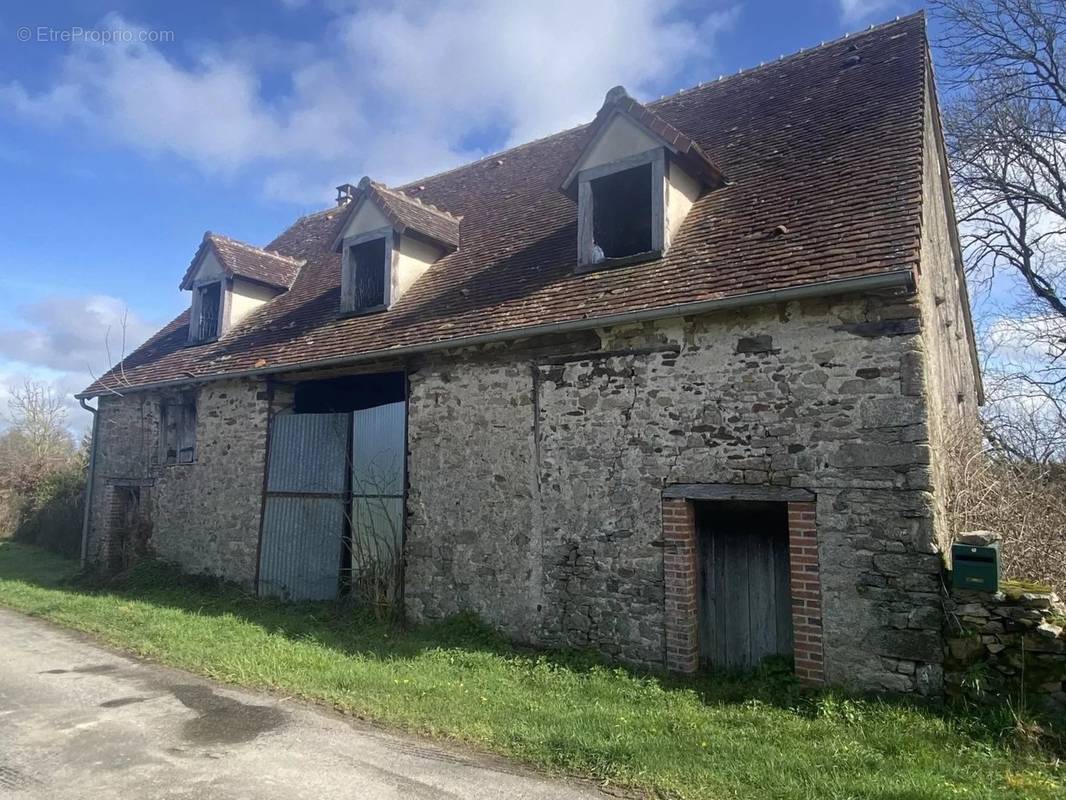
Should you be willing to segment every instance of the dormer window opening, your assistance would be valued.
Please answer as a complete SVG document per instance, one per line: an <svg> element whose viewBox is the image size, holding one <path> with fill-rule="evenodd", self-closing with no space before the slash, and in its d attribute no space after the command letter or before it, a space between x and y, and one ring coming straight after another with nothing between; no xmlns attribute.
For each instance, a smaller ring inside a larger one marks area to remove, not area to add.
<svg viewBox="0 0 1066 800"><path fill-rule="evenodd" d="M219 334L219 328L221 313L221 282L214 282L197 288L199 295L199 321L197 329L197 340L204 341L216 338Z"/></svg>
<svg viewBox="0 0 1066 800"><path fill-rule="evenodd" d="M386 305L386 238L377 238L351 247L349 256L353 265L355 284L355 309L367 309Z"/></svg>
<svg viewBox="0 0 1066 800"><path fill-rule="evenodd" d="M590 180L593 204L593 261L634 256L653 251L652 165L648 163Z"/></svg>

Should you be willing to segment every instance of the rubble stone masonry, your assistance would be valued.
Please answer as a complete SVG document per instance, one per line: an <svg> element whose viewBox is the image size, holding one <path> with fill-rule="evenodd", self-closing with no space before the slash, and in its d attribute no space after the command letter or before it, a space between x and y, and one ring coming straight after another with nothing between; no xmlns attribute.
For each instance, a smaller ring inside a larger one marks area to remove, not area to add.
<svg viewBox="0 0 1066 800"><path fill-rule="evenodd" d="M592 647L621 660L657 665L694 657L679 651L665 610L679 599L667 593L662 489L672 484L743 484L803 488L813 493L814 530L804 531L806 549L817 547L821 631L798 629L798 641L811 645L809 660L796 666L811 671L820 655L826 680L874 689L939 693L941 683L940 557L935 539L925 388L924 342L916 297L892 294L813 300L602 331L594 342L576 341L568 347L488 348L414 364L410 377L406 604L414 619L427 619L470 608L521 640L542 644Z"/></svg>
<svg viewBox="0 0 1066 800"><path fill-rule="evenodd" d="M189 572L211 574L251 586L255 576L270 393L263 382L247 380L212 382L195 391L197 411L195 463L163 465L159 433L161 403L170 396L153 392L134 392L123 396L111 395L100 398L99 448L89 542L89 560L107 564L112 548L114 497L116 487L142 486L142 511L151 530L150 548L162 558L178 563Z"/></svg>

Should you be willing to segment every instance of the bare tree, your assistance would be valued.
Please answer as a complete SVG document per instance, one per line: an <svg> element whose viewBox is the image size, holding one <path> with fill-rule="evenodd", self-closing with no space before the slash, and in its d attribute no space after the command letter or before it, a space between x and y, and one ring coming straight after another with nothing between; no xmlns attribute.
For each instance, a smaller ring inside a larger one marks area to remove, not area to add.
<svg viewBox="0 0 1066 800"><path fill-rule="evenodd" d="M994 362L990 426L1025 414L1027 408L1041 407L1037 419L1052 427L1046 432L1052 440L1066 436L1066 313L1066 6L1061 0L932 0L943 34L938 42L948 100L944 113L945 134L955 187L966 267L972 278L989 284L998 277L1012 278L1023 299L1009 311L1017 335L1036 357L1023 365ZM1000 439L1006 444L1012 435L1000 430Z"/></svg>
<svg viewBox="0 0 1066 800"><path fill-rule="evenodd" d="M61 399L52 388L41 382L27 380L21 389L13 390L8 402L9 409L8 413L11 430L19 437L25 458L39 469L51 469L67 462L74 452L71 436L66 427L66 410Z"/></svg>

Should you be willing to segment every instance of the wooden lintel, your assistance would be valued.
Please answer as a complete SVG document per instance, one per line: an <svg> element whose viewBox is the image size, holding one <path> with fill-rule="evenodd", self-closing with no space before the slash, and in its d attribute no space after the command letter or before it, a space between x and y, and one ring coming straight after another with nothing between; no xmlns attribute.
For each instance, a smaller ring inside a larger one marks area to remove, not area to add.
<svg viewBox="0 0 1066 800"><path fill-rule="evenodd" d="M673 484L662 489L662 498L667 499L678 499L721 501L807 502L813 502L817 496L807 489L767 485L723 484Z"/></svg>

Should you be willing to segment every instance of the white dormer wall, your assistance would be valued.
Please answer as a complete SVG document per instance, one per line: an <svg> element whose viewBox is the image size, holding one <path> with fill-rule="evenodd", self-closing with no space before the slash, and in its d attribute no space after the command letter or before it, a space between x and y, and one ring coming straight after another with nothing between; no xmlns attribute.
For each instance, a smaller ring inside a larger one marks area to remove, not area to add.
<svg viewBox="0 0 1066 800"><path fill-rule="evenodd" d="M671 161L667 165L666 212L666 247L669 248L692 206L699 197L701 187L699 181L690 175L675 162Z"/></svg>
<svg viewBox="0 0 1066 800"><path fill-rule="evenodd" d="M374 202L362 202L357 212L349 221L343 233L343 239L356 238L367 233L391 226L390 222Z"/></svg>
<svg viewBox="0 0 1066 800"><path fill-rule="evenodd" d="M212 250L208 250L201 259L199 266L193 278L194 285L199 284L204 284L219 280L225 279L225 271Z"/></svg>
<svg viewBox="0 0 1066 800"><path fill-rule="evenodd" d="M226 302L226 317L224 321L224 328L229 328L235 326L254 311L279 294L277 289L241 278L235 277L232 282Z"/></svg>
<svg viewBox="0 0 1066 800"><path fill-rule="evenodd" d="M239 277L230 278L212 250L208 249L201 259L192 281L193 286L190 325L194 331L199 323L199 306L198 287L215 282L221 283L220 336L240 322L250 314L280 293L278 289Z"/></svg>
<svg viewBox="0 0 1066 800"><path fill-rule="evenodd" d="M410 287L431 265L445 254L444 250L421 240L404 235L399 238L398 246L394 251L394 260L392 272L392 301L399 299Z"/></svg>
<svg viewBox="0 0 1066 800"><path fill-rule="evenodd" d="M347 251L352 244L381 236L394 236L393 240L386 250L387 258L391 259L387 265L389 293L386 306L394 304L430 266L445 254L444 249L406 234L394 234L392 225L375 203L365 200L343 230L342 262L344 266L342 273L342 297L350 297L347 285L350 275Z"/></svg>
<svg viewBox="0 0 1066 800"><path fill-rule="evenodd" d="M579 170L583 170L612 164L662 146L662 142L649 133L636 123L627 117L616 114L601 133L580 163Z"/></svg>

